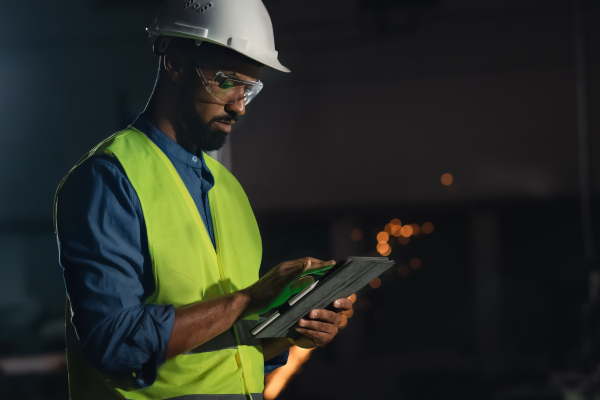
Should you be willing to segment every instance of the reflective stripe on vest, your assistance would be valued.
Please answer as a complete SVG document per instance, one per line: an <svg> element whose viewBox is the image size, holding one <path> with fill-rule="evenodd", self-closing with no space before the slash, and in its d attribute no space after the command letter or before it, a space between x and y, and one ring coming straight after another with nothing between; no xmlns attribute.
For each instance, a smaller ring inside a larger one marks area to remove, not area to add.
<svg viewBox="0 0 600 400"><path fill-rule="evenodd" d="M155 282L155 292L145 301L150 304L172 305L176 308L235 292L251 285L258 279L262 250L260 236L255 218L245 193L235 178L220 163L205 155L206 165L213 174L215 184L208 194L215 236L216 250L211 241L194 202L170 160L147 136L133 128L128 128L102 142L77 164L75 168L88 157L104 154L115 156L119 161L139 198L144 217ZM191 351L171 358L158 367L156 381L148 387L142 388L135 385L135 376L116 377L103 374L88 363L79 349L79 340L71 335L67 349L71 398L91 400L111 398L139 400L185 398L194 399L261 399L264 386L264 362L260 340L252 339L249 332L258 322L258 316L252 316L237 323L229 330ZM104 390L103 395L96 395L91 387Z"/></svg>
<svg viewBox="0 0 600 400"><path fill-rule="evenodd" d="M192 395L186 395L169 398L164 400L249 400L250 396L238 394L219 394L215 395L207 394L196 394ZM262 393L252 393L252 400L263 400L264 398Z"/></svg>
<svg viewBox="0 0 600 400"><path fill-rule="evenodd" d="M226 349L232 349L237 347L235 335L232 329L229 329L203 344L185 353L186 354L193 354L216 351ZM254 338L250 335L250 331L258 324L258 321L243 320L236 323L238 330L240 345L251 346L261 346L261 339Z"/></svg>

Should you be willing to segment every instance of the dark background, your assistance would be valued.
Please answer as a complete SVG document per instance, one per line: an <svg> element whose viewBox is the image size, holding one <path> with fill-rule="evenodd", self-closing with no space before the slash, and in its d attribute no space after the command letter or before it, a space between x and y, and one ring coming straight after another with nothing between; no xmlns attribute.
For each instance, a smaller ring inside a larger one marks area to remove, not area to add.
<svg viewBox="0 0 600 400"><path fill-rule="evenodd" d="M361 289L350 324L329 347L317 349L279 398L284 399L562 399L558 375L582 368L582 304L587 300L589 265L584 256L579 187L576 85L576 19L572 0L411 0L311 0L299 2L267 0L281 62L292 70L291 75L264 69L265 88L237 124L221 157L243 185L256 212L264 242L263 272L282 261L308 255L326 259L375 253L378 234L393 217L405 223L434 223L434 233L413 237L408 245L394 244L390 257L402 265L417 256L423 265L403 278L395 267L381 277L381 287ZM143 108L153 85L158 66L144 28L153 21L161 2L136 0L66 0L59 2L0 2L0 397L8 399L67 399L66 371L59 361L47 368L8 370L22 359L39 366L64 350L64 288L52 225L52 202L55 188L74 163L97 142L130 123ZM598 195L600 191L600 127L600 3L588 0L585 4L587 89L589 93L591 176L594 228L598 231ZM439 180L443 173L452 173L454 184L445 187ZM350 236L353 229L361 229L365 237L356 243Z"/></svg>

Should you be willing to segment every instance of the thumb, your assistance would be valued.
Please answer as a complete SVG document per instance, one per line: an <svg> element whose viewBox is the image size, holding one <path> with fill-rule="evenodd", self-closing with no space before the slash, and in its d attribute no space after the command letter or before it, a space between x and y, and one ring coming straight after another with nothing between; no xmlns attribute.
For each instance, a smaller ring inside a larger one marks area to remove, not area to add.
<svg viewBox="0 0 600 400"><path fill-rule="evenodd" d="M290 285L290 289L292 293L292 294L296 294L300 292L309 286L314 283L314 278L310 276L307 276L300 278Z"/></svg>

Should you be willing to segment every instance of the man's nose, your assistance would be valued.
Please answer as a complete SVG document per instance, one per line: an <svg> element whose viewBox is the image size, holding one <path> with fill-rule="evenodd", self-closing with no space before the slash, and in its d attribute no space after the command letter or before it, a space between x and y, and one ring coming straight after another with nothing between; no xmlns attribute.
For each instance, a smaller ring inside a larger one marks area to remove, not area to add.
<svg viewBox="0 0 600 400"><path fill-rule="evenodd" d="M226 110L230 110L234 112L239 116L244 115L245 113L245 100L244 99L232 104L227 104L225 107Z"/></svg>

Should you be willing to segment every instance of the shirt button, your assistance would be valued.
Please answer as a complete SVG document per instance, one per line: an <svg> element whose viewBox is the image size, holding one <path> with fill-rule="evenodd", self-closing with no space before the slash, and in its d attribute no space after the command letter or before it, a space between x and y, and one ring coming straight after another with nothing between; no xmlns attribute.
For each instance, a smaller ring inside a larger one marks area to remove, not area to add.
<svg viewBox="0 0 600 400"><path fill-rule="evenodd" d="M192 160L193 162L197 162L199 160L198 157L194 156L193 155Z"/></svg>

